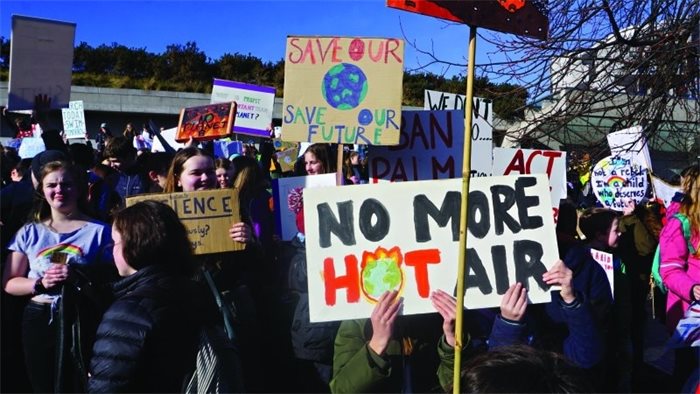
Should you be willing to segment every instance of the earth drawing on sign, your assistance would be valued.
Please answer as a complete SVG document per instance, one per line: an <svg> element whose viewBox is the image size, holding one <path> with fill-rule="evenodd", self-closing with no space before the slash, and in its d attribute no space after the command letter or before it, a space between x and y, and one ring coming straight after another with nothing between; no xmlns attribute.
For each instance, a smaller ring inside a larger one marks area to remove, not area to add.
<svg viewBox="0 0 700 394"><path fill-rule="evenodd" d="M368 88L367 77L361 69L353 64L342 63L334 66L324 75L321 88L323 96L327 103L334 108L341 110L349 110L355 108L362 103L367 94Z"/></svg>

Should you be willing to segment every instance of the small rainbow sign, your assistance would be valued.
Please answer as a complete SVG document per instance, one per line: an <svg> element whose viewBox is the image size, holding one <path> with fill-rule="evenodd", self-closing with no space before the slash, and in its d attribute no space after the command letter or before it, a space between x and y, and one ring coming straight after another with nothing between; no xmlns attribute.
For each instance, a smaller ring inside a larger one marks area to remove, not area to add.
<svg viewBox="0 0 700 394"><path fill-rule="evenodd" d="M617 175L609 177L606 183L610 186L618 188L625 186L625 182L626 182L625 178L622 177L618 175Z"/></svg>

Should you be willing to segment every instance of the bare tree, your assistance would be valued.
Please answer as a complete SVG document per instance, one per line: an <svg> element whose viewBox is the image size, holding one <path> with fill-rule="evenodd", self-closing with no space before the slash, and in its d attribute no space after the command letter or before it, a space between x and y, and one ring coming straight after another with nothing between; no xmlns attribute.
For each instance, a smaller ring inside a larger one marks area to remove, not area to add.
<svg viewBox="0 0 700 394"><path fill-rule="evenodd" d="M700 133L700 74L699 70L700 0L549 0L549 35L546 41L520 36L495 33L481 29L479 40L492 43L506 60L477 64L477 70L491 79L525 87L534 101L525 113L525 119L509 129L508 138L517 144L535 140L553 147L582 145L592 147L591 153L596 156L595 147L600 146L601 151L607 149L607 144L601 143L608 132L639 125L644 126L644 133L652 147L666 151L689 152L698 149L697 137ZM415 48L428 57L429 62L443 62L431 49ZM454 67L455 62L442 63Z"/></svg>

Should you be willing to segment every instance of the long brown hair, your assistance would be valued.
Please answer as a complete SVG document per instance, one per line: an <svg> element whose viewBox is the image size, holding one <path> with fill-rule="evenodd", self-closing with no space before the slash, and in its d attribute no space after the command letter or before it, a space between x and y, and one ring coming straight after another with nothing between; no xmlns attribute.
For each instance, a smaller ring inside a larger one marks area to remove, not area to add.
<svg viewBox="0 0 700 394"><path fill-rule="evenodd" d="M49 174L62 169L69 174L77 190L77 209L82 213L92 217L91 210L88 203L87 196L88 185L85 171L69 162L65 161L53 161L43 165L40 172L40 178L35 194L35 203L32 217L35 222L41 222L51 216L51 208L43 193L44 179Z"/></svg>
<svg viewBox="0 0 700 394"><path fill-rule="evenodd" d="M197 156L204 156L212 158L213 162L213 157L207 152L197 147L191 146L180 150L174 156L167 174L166 182L163 193L173 193L182 191L182 187L177 184L180 176L182 173L185 162L191 158Z"/></svg>

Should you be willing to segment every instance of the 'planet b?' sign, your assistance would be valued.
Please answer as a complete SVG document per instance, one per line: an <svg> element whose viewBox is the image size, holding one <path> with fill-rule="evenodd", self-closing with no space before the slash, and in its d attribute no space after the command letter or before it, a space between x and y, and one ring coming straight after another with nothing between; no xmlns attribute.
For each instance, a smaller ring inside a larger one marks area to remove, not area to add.
<svg viewBox="0 0 700 394"><path fill-rule="evenodd" d="M187 229L189 238L193 251L197 255L241 250L245 249L245 244L231 240L228 231L232 224L240 222L238 192L234 189L223 189L192 192L184 192L164 194L149 194L130 197L126 198L126 205L130 206L138 202L150 200L162 202L173 208L181 221Z"/></svg>
<svg viewBox="0 0 700 394"><path fill-rule="evenodd" d="M460 211L462 178L304 189L304 211L310 308L310 318L312 322L364 318L369 317L380 296L387 290L397 290L404 299L403 315L435 312L429 298L432 291L440 289L454 295L458 271ZM549 289L541 277L558 259L558 254L549 198L547 176L542 174L528 176L475 177L470 182L465 280L465 305L469 308L497 307L509 286L517 281L527 286L530 303L550 302Z"/></svg>
<svg viewBox="0 0 700 394"><path fill-rule="evenodd" d="M287 40L285 59L285 76L281 139L288 141L378 145L392 145L398 143L401 118L402 87L404 54L404 40L387 38L309 37L289 36Z"/></svg>
<svg viewBox="0 0 700 394"><path fill-rule="evenodd" d="M640 203L646 194L648 184L647 169L641 165L634 162L632 158L626 157L608 156L597 163L592 169L591 182L595 196L606 207L619 211L623 211L629 201Z"/></svg>

